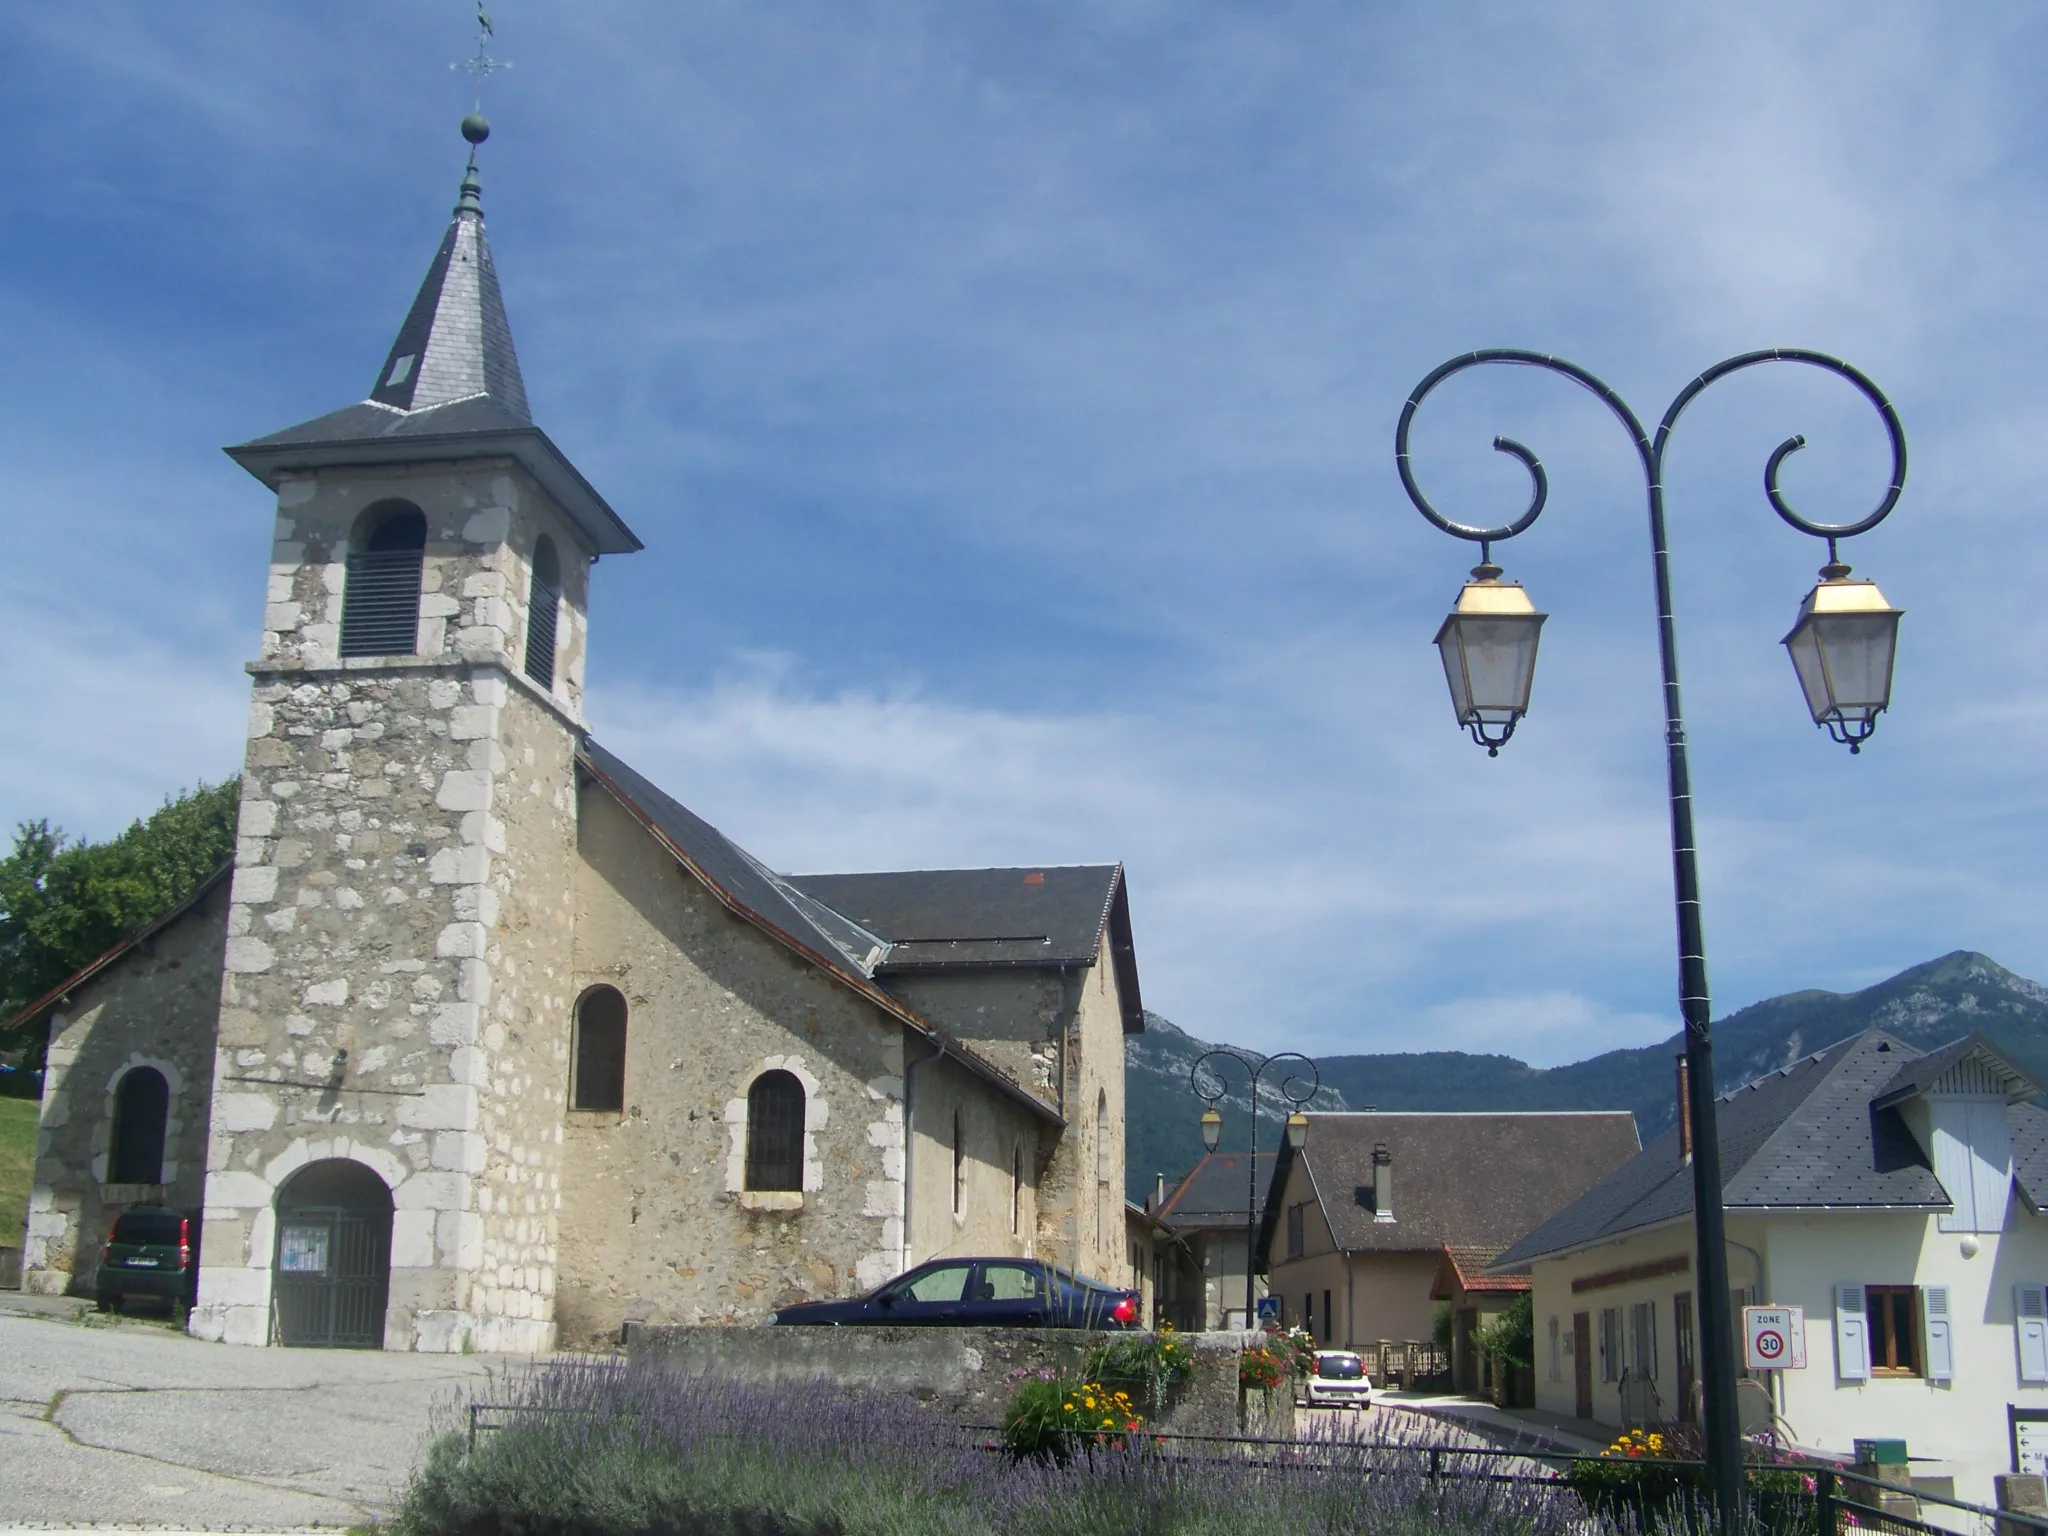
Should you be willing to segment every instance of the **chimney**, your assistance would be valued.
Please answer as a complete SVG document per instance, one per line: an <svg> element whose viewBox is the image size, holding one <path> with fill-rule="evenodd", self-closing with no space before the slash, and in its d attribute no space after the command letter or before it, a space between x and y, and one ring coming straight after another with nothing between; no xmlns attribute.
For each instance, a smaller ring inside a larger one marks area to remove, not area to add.
<svg viewBox="0 0 2048 1536"><path fill-rule="evenodd" d="M1690 1078L1688 1057L1681 1053L1676 1058L1676 1081L1677 1123L1681 1161L1688 1165L1692 1159L1692 1112L1689 1089Z"/></svg>
<svg viewBox="0 0 2048 1536"><path fill-rule="evenodd" d="M1163 1173L1155 1173L1155 1182L1148 1209L1155 1212L1163 1207L1166 1192Z"/></svg>
<svg viewBox="0 0 2048 1536"><path fill-rule="evenodd" d="M1392 1201L1392 1158L1386 1142L1376 1142L1373 1156L1374 1221L1380 1223L1390 1223L1395 1220Z"/></svg>

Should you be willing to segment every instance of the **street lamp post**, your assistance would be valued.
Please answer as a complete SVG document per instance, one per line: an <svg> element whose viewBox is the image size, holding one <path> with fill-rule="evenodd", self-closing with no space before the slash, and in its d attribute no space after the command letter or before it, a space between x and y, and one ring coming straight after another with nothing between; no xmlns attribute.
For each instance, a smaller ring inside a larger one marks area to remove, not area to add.
<svg viewBox="0 0 2048 1536"><path fill-rule="evenodd" d="M1636 447L1646 479L1663 684L1680 981L1693 1135L1693 1199L1702 1339L1706 1462L1722 1531L1738 1531L1744 1480L1736 1391L1735 1338L1728 1286L1708 990L1700 914L1690 784L1680 697L1664 506L1664 454L1680 414L1709 383L1757 364L1782 360L1817 367L1850 381L1878 411L1890 440L1893 474L1877 510L1854 523L1823 526L1793 511L1777 485L1781 464L1806 441L1793 436L1771 453L1764 473L1764 493L1778 515L1797 529L1828 541L1828 560L1785 642L1814 722L1857 753L1888 704L1899 614L1868 581L1851 581L1836 541L1869 530L1888 516L1900 498L1906 470L1906 441L1894 407L1871 380L1852 366L1826 354L1794 348L1752 352L1720 362L1687 385L1667 409L1652 439L1620 396L1590 372L1556 357L1514 348L1469 353L1438 366L1409 395L1396 430L1396 463L1404 488L1422 515L1443 531L1481 545L1481 561L1437 636L1460 724L1495 756L1527 709L1542 618L1517 584L1504 582L1490 549L1533 525L1547 501L1547 476L1535 455L1518 442L1496 436L1493 447L1521 461L1532 479L1531 504L1511 523L1485 529L1453 522L1430 505L1413 476L1407 439L1417 409L1437 384L1471 367L1497 363L1536 367L1562 375L1596 395L1624 426Z"/></svg>
<svg viewBox="0 0 2048 1536"><path fill-rule="evenodd" d="M1291 1106L1284 1131L1289 1145L1299 1151L1308 1125L1302 1108L1320 1089L1319 1071L1313 1061L1299 1053L1289 1052L1265 1058L1256 1066L1242 1054L1224 1049L1207 1051L1190 1069L1190 1089L1207 1104L1200 1121L1204 1147L1213 1154L1219 1146L1223 1121L1215 1105L1228 1086L1212 1062L1233 1061L1243 1068L1249 1078L1250 1132L1245 1268L1245 1327L1255 1327L1254 1254L1258 1216L1256 1155L1258 1135L1258 1091L1265 1072L1279 1062L1298 1063L1309 1072L1305 1079L1290 1066L1278 1087ZM1212 1092L1203 1085L1204 1074L1215 1085Z"/></svg>

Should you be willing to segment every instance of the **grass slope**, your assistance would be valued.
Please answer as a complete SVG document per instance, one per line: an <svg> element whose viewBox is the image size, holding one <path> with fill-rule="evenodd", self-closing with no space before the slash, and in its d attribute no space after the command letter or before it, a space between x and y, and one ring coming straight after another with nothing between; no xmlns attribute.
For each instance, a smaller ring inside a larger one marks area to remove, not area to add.
<svg viewBox="0 0 2048 1536"><path fill-rule="evenodd" d="M25 1099L0 1097L0 1247L18 1246L22 1243L31 1178L39 1104Z"/></svg>

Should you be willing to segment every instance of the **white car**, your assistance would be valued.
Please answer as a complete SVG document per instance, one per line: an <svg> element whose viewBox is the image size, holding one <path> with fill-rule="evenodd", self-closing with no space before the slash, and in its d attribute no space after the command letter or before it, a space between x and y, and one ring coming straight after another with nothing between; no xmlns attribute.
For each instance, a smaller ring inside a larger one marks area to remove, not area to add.
<svg viewBox="0 0 2048 1536"><path fill-rule="evenodd" d="M1307 1383L1307 1406L1336 1406L1361 1410L1369 1404L1372 1385L1360 1357L1354 1353L1342 1351L1318 1351L1315 1356L1314 1370Z"/></svg>

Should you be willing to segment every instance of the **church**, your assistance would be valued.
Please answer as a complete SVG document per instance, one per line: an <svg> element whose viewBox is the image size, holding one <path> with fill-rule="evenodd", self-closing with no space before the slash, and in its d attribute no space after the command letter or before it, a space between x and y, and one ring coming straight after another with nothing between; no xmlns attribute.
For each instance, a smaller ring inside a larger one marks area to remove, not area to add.
<svg viewBox="0 0 2048 1536"><path fill-rule="evenodd" d="M276 498L232 867L6 1025L48 1029L49 1047L23 1265L28 1290L88 1295L115 1216L138 1205L189 1210L201 1261L191 1333L233 1343L523 1352L612 1342L628 1321L753 1324L783 1303L861 1292L934 1255L1026 1255L1106 1278L1125 1264L1124 1036L1144 1028L1127 893L1120 865L790 876L772 871L593 739L583 717L590 566L643 545L532 417L484 227L476 153L490 129L475 115L461 125L472 149L450 225L365 400L227 451Z"/></svg>

